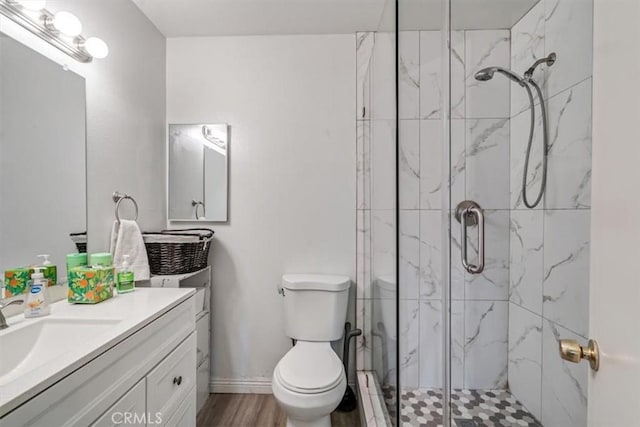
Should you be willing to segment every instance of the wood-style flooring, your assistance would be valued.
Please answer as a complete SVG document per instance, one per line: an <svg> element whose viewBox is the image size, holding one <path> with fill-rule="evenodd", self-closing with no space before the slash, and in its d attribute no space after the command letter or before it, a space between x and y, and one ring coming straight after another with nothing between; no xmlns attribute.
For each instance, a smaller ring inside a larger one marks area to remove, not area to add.
<svg viewBox="0 0 640 427"><path fill-rule="evenodd" d="M204 406L197 416L197 427L282 427L286 426L286 415L278 405L272 394L211 394ZM331 416L333 427L357 427L361 425L357 409L351 412L346 413L335 411Z"/></svg>

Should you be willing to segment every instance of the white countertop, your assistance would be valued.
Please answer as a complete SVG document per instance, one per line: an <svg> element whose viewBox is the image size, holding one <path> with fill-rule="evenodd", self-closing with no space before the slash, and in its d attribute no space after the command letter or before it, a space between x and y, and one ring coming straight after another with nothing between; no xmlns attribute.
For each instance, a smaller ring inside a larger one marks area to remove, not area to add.
<svg viewBox="0 0 640 427"><path fill-rule="evenodd" d="M60 301L51 305L51 315L38 318L25 319L23 315L14 316L7 319L9 328L0 331L0 344L4 335L18 332L21 328L42 320L49 319L76 320L81 323L83 319L115 319L119 320L106 330L81 342L53 358L47 354L41 354L42 364L31 370L26 374L16 378L9 378L0 384L0 417L9 412L106 351L156 319L194 294L196 290L188 288L138 288L132 293L117 295L110 299L94 305L76 304ZM2 354L11 350L0 347L0 364L2 360Z"/></svg>

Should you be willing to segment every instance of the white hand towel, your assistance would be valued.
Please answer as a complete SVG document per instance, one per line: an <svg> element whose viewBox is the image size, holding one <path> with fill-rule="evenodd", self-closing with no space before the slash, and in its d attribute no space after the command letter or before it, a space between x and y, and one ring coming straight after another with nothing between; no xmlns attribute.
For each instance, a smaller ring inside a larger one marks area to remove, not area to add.
<svg viewBox="0 0 640 427"><path fill-rule="evenodd" d="M134 279L137 281L150 279L150 272L147 254L142 234L136 221L130 220L121 220L119 224L116 220L112 228L110 249L113 259L113 265L117 267L121 265L125 255L129 255L128 261L131 269L134 273Z"/></svg>

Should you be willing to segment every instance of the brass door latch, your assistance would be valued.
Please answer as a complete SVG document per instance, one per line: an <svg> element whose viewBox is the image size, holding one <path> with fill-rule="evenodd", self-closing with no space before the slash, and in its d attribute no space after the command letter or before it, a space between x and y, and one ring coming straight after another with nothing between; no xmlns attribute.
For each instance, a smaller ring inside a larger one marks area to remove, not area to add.
<svg viewBox="0 0 640 427"><path fill-rule="evenodd" d="M600 358L599 352L599 348L596 341L590 339L586 347L581 346L577 340L561 339L559 342L559 349L562 359L575 363L579 363L583 359L588 360L592 370L598 371Z"/></svg>

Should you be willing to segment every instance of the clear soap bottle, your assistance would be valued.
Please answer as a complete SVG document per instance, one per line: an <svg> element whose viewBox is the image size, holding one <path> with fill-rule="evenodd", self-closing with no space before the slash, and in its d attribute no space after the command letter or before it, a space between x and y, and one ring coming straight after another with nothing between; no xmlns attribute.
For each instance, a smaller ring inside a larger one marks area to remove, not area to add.
<svg viewBox="0 0 640 427"><path fill-rule="evenodd" d="M33 317L37 317L49 315L51 310L49 303L47 292L48 279L45 278L41 267L34 267L34 272L31 277L24 307L24 316L28 318Z"/></svg>
<svg viewBox="0 0 640 427"><path fill-rule="evenodd" d="M118 269L117 276L117 282L116 286L118 294L131 292L134 291L135 287L134 273L129 264L129 255L123 255L123 260L121 265Z"/></svg>

